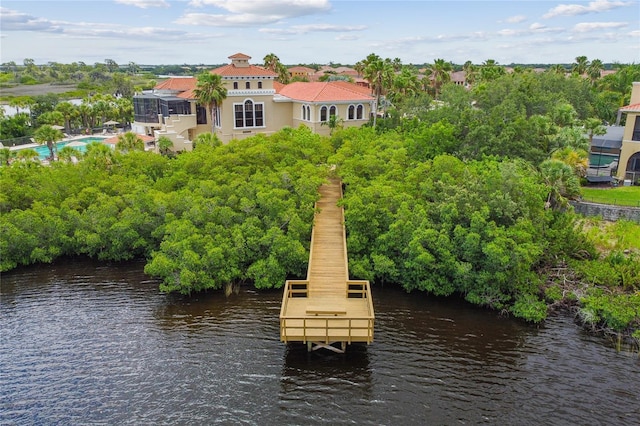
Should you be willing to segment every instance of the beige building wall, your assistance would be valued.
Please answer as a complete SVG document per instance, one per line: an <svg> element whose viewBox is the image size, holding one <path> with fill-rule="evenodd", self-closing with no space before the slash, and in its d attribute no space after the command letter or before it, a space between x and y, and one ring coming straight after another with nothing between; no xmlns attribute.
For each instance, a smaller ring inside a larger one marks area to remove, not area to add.
<svg viewBox="0 0 640 426"><path fill-rule="evenodd" d="M626 113L626 122L623 135L623 139L618 167L618 179L625 179L627 167L629 161L633 155L640 152L640 141L632 140L634 127L639 119L640 121L640 112L630 111ZM633 82L630 105L635 105L640 104L640 82Z"/></svg>

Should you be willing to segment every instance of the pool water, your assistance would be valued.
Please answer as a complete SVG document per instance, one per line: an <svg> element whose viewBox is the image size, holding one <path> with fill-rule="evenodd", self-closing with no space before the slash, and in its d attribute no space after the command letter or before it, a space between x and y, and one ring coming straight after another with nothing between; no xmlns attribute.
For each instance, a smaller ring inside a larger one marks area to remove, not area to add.
<svg viewBox="0 0 640 426"><path fill-rule="evenodd" d="M106 139L102 138L92 137L91 136L65 141L61 141L56 144L56 147L58 151L67 145L72 142L81 142L87 144L94 142L102 142ZM29 148L35 150L38 154L41 160L46 159L50 154L49 149L46 144L41 145ZM72 148L82 153L86 152L86 145L81 146L72 146Z"/></svg>

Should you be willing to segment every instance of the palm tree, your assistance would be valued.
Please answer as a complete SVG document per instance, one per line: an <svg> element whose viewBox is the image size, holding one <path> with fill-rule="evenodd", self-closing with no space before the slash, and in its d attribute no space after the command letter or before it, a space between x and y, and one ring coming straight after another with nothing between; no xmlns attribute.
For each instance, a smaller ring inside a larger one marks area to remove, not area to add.
<svg viewBox="0 0 640 426"><path fill-rule="evenodd" d="M273 53L269 53L263 58L264 66L265 69L270 70L274 72L277 72L278 65L280 64L280 60L278 56Z"/></svg>
<svg viewBox="0 0 640 426"><path fill-rule="evenodd" d="M118 141L116 146L118 150L125 152L129 152L137 150L140 151L144 151L144 142L136 133L132 132L127 132L118 136Z"/></svg>
<svg viewBox="0 0 640 426"><path fill-rule="evenodd" d="M548 194L546 206L555 210L557 209L562 210L568 206L567 198L574 198L580 194L580 186L578 177L574 173L572 167L559 160L553 159L549 159L540 164L539 169L539 174L542 180L548 187Z"/></svg>
<svg viewBox="0 0 640 426"><path fill-rule="evenodd" d="M593 137L596 135L602 135L606 134L606 129L599 118L589 118L583 121L583 125L589 139L589 146L591 146L593 142Z"/></svg>
<svg viewBox="0 0 640 426"><path fill-rule="evenodd" d="M342 127L344 120L341 118L335 115L331 115L328 120L321 123L322 126L327 125L330 129L330 136L332 135L334 130L338 128L342 128Z"/></svg>
<svg viewBox="0 0 640 426"><path fill-rule="evenodd" d="M579 56L575 58L576 62L574 63L572 68L572 72L578 75L582 75L586 73L589 62L586 56Z"/></svg>
<svg viewBox="0 0 640 426"><path fill-rule="evenodd" d="M166 136L162 136L158 139L157 144L159 153L166 156L170 155L174 146L172 140Z"/></svg>
<svg viewBox="0 0 640 426"><path fill-rule="evenodd" d="M43 125L35 131L34 135L34 139L37 143L42 144L46 143L50 153L50 158L52 161L55 157L55 144L64 138L63 133L59 130L55 129L49 125Z"/></svg>
<svg viewBox="0 0 640 426"><path fill-rule="evenodd" d="M84 155L84 161L92 165L101 169L110 169L116 162L116 154L112 148L100 142L92 142L86 146L86 151Z"/></svg>
<svg viewBox="0 0 640 426"><path fill-rule="evenodd" d="M263 58L264 64L264 68L278 74L277 80L286 85L289 81L289 74L288 70L280 61L277 55L273 53L269 53Z"/></svg>
<svg viewBox="0 0 640 426"><path fill-rule="evenodd" d="M223 145L218 136L214 134L209 132L204 132L206 133L201 133L196 136L193 141L193 148L198 150L198 147L206 147L204 146L215 147Z"/></svg>
<svg viewBox="0 0 640 426"><path fill-rule="evenodd" d="M39 155L37 151L33 149L21 149L16 152L16 159L23 161L39 160Z"/></svg>
<svg viewBox="0 0 640 426"><path fill-rule="evenodd" d="M586 171L589 163L587 151L580 149L576 149L567 146L553 153L552 158L553 159L561 161L571 167L576 175L580 177L586 176Z"/></svg>
<svg viewBox="0 0 640 426"><path fill-rule="evenodd" d="M594 84L601 77L601 73L604 68L602 61L598 59L594 59L587 68L586 72L589 77L592 84Z"/></svg>
<svg viewBox="0 0 640 426"><path fill-rule="evenodd" d="M69 163L74 162L74 157L76 160L82 156L82 153L78 150L72 147L66 146L65 146L58 152L58 156L59 160L65 162Z"/></svg>
<svg viewBox="0 0 640 426"><path fill-rule="evenodd" d="M368 80L376 97L376 106L374 112L374 118L373 127L376 127L377 110L382 95L391 84L394 76L391 60L387 59L383 59L374 54L370 54L364 61L364 78Z"/></svg>
<svg viewBox="0 0 640 426"><path fill-rule="evenodd" d="M480 79L483 81L490 81L495 80L505 74L506 72L504 68L498 64L498 62L492 59L488 59L484 61L480 69Z"/></svg>
<svg viewBox="0 0 640 426"><path fill-rule="evenodd" d="M566 74L566 70L564 66L559 64L554 64L556 65L552 65L548 70L549 72L557 74L562 75Z"/></svg>
<svg viewBox="0 0 640 426"><path fill-rule="evenodd" d="M469 60L464 63L463 68L464 73L465 71L465 83L468 85L472 86L475 81L476 81L477 75L477 67Z"/></svg>
<svg viewBox="0 0 640 426"><path fill-rule="evenodd" d="M427 66L427 73L429 76L433 90L434 88L435 99L438 99L441 89L443 84L450 81L451 78L450 73L453 69L451 63L447 62L443 59L435 59L433 64Z"/></svg>
<svg viewBox="0 0 640 426"><path fill-rule="evenodd" d="M65 102L61 102L56 105L55 110L61 113L63 115L65 131L70 134L71 124L71 119L78 115L77 107L70 102L66 101Z"/></svg>
<svg viewBox="0 0 640 426"><path fill-rule="evenodd" d="M205 71L198 75L196 87L194 94L199 103L205 106L210 111L212 122L212 133L215 133L215 124L216 126L215 113L219 105L227 96L227 89L223 86L222 79L220 75Z"/></svg>

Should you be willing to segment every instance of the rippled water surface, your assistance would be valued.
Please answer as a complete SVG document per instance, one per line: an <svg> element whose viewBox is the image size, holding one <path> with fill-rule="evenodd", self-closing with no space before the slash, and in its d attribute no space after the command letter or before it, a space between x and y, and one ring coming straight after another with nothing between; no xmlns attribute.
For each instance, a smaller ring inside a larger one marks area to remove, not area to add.
<svg viewBox="0 0 640 426"><path fill-rule="evenodd" d="M436 299L387 288L374 288L376 323L374 344L367 346L350 346L346 356L319 351L308 355L304 346L286 346L278 341L278 320L281 292L257 292L246 288L228 298L218 293L185 297L160 295L157 284L142 273L142 263L107 265L83 261L24 269L1 276L0 323L0 424L372 424L404 425L409 424L579 424L583 425L638 424L640 417L640 360L637 354L618 352L580 331L569 317L555 316L538 329L456 301Z"/></svg>

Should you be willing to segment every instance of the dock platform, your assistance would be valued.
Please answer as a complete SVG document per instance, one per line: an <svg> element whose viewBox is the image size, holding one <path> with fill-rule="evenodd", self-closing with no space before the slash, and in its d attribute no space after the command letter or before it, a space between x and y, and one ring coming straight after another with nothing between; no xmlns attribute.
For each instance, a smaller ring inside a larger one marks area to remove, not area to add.
<svg viewBox="0 0 640 426"><path fill-rule="evenodd" d="M374 328L374 312L369 282L361 280L350 280L348 273L348 262L343 208L336 205L342 196L341 182L335 178L319 187L320 199L316 204L316 212L312 234L308 271L306 280L289 280L285 283L280 316L280 337L283 342L299 342L307 344L309 351L323 348L342 353L348 345L354 342L372 343Z"/></svg>

